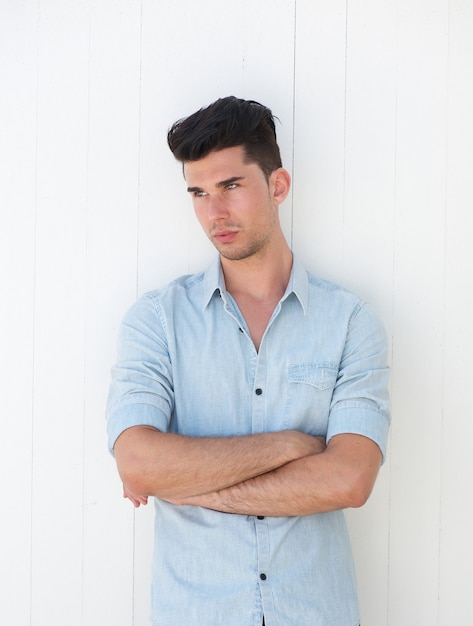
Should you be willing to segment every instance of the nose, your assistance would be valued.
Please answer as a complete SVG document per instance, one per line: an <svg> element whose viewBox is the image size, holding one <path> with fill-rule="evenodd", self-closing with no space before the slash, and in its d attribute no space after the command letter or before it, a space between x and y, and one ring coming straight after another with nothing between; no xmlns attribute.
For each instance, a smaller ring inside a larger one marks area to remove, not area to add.
<svg viewBox="0 0 473 626"><path fill-rule="evenodd" d="M229 214L224 201L218 194L209 196L208 205L208 219L211 221L227 218Z"/></svg>

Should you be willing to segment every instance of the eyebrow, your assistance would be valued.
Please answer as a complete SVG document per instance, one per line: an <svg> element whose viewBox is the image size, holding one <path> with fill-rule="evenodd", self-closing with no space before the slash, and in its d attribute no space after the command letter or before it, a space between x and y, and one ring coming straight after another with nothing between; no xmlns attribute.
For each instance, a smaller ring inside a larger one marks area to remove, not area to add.
<svg viewBox="0 0 473 626"><path fill-rule="evenodd" d="M242 176L235 176L228 179L218 182L216 185L217 188L222 188L228 185L244 179L246 177ZM203 191L203 189L199 187L188 187L187 190L190 193Z"/></svg>

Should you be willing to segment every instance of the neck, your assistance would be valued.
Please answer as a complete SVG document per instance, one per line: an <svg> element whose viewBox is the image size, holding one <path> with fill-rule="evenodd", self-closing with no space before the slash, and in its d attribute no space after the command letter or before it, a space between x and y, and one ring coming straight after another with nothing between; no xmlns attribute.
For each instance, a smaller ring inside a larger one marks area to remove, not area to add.
<svg viewBox="0 0 473 626"><path fill-rule="evenodd" d="M292 252L284 239L282 245L260 257L252 257L240 260L231 260L221 257L221 262L227 290L235 297L242 295L248 296L258 300L280 299L285 291L291 274L293 258Z"/></svg>

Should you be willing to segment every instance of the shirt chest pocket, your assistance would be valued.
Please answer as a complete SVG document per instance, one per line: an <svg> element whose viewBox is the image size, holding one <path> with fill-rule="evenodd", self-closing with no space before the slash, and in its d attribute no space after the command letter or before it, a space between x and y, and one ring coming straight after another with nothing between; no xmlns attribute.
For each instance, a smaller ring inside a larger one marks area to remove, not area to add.
<svg viewBox="0 0 473 626"><path fill-rule="evenodd" d="M316 435L326 434L331 400L333 391L338 377L338 364L330 362L320 363L302 363L289 365L287 375L287 398L285 414L285 427L299 430Z"/></svg>

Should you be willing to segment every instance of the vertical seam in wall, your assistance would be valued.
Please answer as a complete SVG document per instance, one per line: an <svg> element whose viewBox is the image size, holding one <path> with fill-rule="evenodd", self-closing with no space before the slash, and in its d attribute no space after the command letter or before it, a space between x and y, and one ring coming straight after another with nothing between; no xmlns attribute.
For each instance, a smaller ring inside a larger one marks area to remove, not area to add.
<svg viewBox="0 0 473 626"><path fill-rule="evenodd" d="M291 186L291 217L290 246L293 251L294 245L294 190L295 168L295 138L296 116L296 71L297 63L296 65L297 49L297 0L294 0L293 23L293 83L292 106L292 155L291 172L293 183Z"/></svg>
<svg viewBox="0 0 473 626"><path fill-rule="evenodd" d="M391 361L394 365L395 352L394 329L396 290L396 243L397 221L397 180L398 172L397 168L398 158L397 144L398 132L399 75L399 2L396 3L396 40L395 95L395 109L394 113L395 117L394 130L394 156L393 205L393 241L392 264L393 269L391 307L392 332L391 341ZM390 467L388 506L387 568L386 610L386 624L389 624L390 606L390 594L391 584L390 580L391 572L391 521L392 499L393 473ZM391 382L391 389L394 385L394 367L392 367Z"/></svg>
<svg viewBox="0 0 473 626"><path fill-rule="evenodd" d="M140 48L139 59L139 85L138 90L139 94L138 115L138 143L137 166L137 202L136 241L136 289L135 296L138 297L139 287L139 264L140 220L141 214L140 210L141 194L141 144L142 114L142 70L143 48L143 1L141 0L140 5L140 35L139 44ZM133 563L132 584L132 605L131 626L135 625L136 601L136 534L137 530L136 519L136 511L134 508L133 513L132 546Z"/></svg>
<svg viewBox="0 0 473 626"><path fill-rule="evenodd" d="M141 125L142 103L142 68L143 46L143 2L141 0L140 5L140 39L139 43L140 47L139 64L139 89L138 124L138 144L137 167L137 209L136 232L136 283L135 296L138 297L139 287L139 243L140 221L140 204L141 196L140 192L141 188Z"/></svg>
<svg viewBox="0 0 473 626"><path fill-rule="evenodd" d="M399 4L397 1L396 6L396 32L395 55L395 91L394 114L394 161L393 184L393 206L392 227L393 239L392 262L392 285L391 308L391 363L394 364L394 353L395 349L394 338L394 329L396 285L396 240L397 218L397 157L398 116L399 58ZM389 624L390 589L391 561L391 521L392 499L393 473L390 466L388 501L388 518L387 541L387 566L386 589L386 619L385 623ZM391 375L391 390L393 387L394 369L392 366Z"/></svg>
<svg viewBox="0 0 473 626"><path fill-rule="evenodd" d="M87 314L88 304L89 282L88 278L89 240L89 211L90 189L89 185L90 165L90 103L91 81L91 44L92 28L91 23L92 17L91 0L89 0L88 33L87 102L87 121L85 193L85 215L84 268L85 298L84 303L83 346L83 401L82 418L83 422L82 427L82 502L81 563L81 622L84 623L84 589L85 567L84 559L86 512L87 508L86 501L85 467L86 463L86 410L87 404L86 400L87 384L87 346L88 318Z"/></svg>
<svg viewBox="0 0 473 626"><path fill-rule="evenodd" d="M135 591L136 577L135 573L136 561L136 553L135 555L136 547L136 511L137 510L133 509L132 544L132 582L131 599L132 603L131 618L131 625L129 626L134 626L135 622L135 611L136 613L135 604L136 595Z"/></svg>
<svg viewBox="0 0 473 626"><path fill-rule="evenodd" d="M347 143L346 139L347 123L347 84L348 62L348 0L345 0L345 60L344 93L344 120L343 143L343 180L342 203L342 269L344 275L345 273L345 219L346 197L346 147Z"/></svg>
<svg viewBox="0 0 473 626"><path fill-rule="evenodd" d="M442 382L440 396L441 401L440 422L440 449L439 478L440 491L439 498L439 513L438 526L439 530L438 543L438 569L437 592L437 626L440 622L441 571L442 537L442 512L444 463L443 446L444 419L445 401L445 374L446 312L447 274L447 237L448 221L447 217L448 199L448 168L449 134L450 88L450 38L451 2L448 0L447 5L447 26L446 73L445 80L446 92L445 125L445 157L444 166L445 170L444 191L444 214L443 231L444 235L443 244L443 281L442 290L443 294L442 315L442 335L441 358L441 378Z"/></svg>
<svg viewBox="0 0 473 626"><path fill-rule="evenodd" d="M36 100L35 123L35 176L34 181L33 244L34 248L33 253L33 294L32 317L32 349L33 353L32 357L31 400L31 466L30 470L31 474L30 481L30 557L29 580L29 604L30 626L31 626L33 618L33 514L34 494L33 490L34 484L34 433L35 411L36 361L36 272L37 250L37 213L38 173L38 143L39 139L38 132L39 110L39 55L40 23L40 0L37 0L36 63Z"/></svg>

